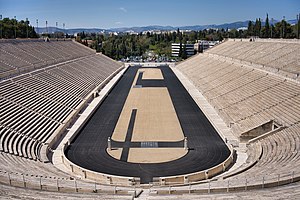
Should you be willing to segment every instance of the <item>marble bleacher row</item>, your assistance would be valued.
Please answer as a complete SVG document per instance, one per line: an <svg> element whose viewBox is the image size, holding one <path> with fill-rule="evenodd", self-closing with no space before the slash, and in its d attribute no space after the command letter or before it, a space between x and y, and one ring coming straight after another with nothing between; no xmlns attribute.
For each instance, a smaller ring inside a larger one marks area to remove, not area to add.
<svg viewBox="0 0 300 200"><path fill-rule="evenodd" d="M87 48L83 48L82 45L76 43L70 40L64 41L52 41L46 42L43 40L38 39L34 40L1 40L0 43L0 78L4 78L8 76L13 76L27 72L53 64L59 63L81 57L94 54L94 51Z"/></svg>
<svg viewBox="0 0 300 200"><path fill-rule="evenodd" d="M300 62L299 58L300 52L300 43L298 42L293 43L293 42L276 41L270 40L267 42L260 40L253 42L243 40L243 41L238 40L234 41L230 40L221 45L215 47L207 51L212 54L220 55L231 58L261 65L288 72L294 74L299 74L300 70Z"/></svg>
<svg viewBox="0 0 300 200"><path fill-rule="evenodd" d="M299 180L300 172L299 163L300 165L300 136L299 132L300 128L300 124L298 123L269 136L251 143L248 149L250 151L249 156L245 164L253 162L252 158L257 156L250 155L256 151L259 146L262 149L261 154L254 165L246 170L241 171L242 166L234 172L241 170L240 173L236 173L232 176L224 175L226 176L221 176L212 180L208 183L195 184L186 186L175 186L171 189L174 191L186 191L183 193L188 193L190 189L196 193L205 193L210 187L211 192L216 191L225 195L226 198L227 191L231 191L230 195L233 195L235 191L243 191L251 189L248 193L254 197L256 193L263 190L256 190L254 193L253 189L260 189L265 188L266 193L273 191L275 189L267 188L267 184L275 186L290 183L297 178ZM300 193L299 181L298 184L295 188L293 183L283 187L278 187L277 191L282 191L282 193L287 193L291 187L298 196ZM160 194L167 194L170 188L157 188L154 189ZM209 195L215 197L214 193ZM277 183L282 180L282 183Z"/></svg>
<svg viewBox="0 0 300 200"><path fill-rule="evenodd" d="M12 78L0 82L0 110L1 114L0 119L0 151L35 160L40 159L40 150L43 144L49 139L59 126L63 125L68 116L73 112L80 103L84 101L88 94L114 72L122 65L100 54L95 54L82 57L75 60L38 70ZM54 42L57 49L73 48L74 43L69 41L65 42ZM71 56L82 55L75 48L75 53ZM33 46L40 43L33 40ZM33 48L31 43L27 42L29 48ZM81 47L85 53L86 51L85 47ZM13 41L11 45L15 45Z"/></svg>
<svg viewBox="0 0 300 200"><path fill-rule="evenodd" d="M236 42L230 41L222 44L215 48L209 50L209 53L200 54L178 65L177 68L186 75L206 98L237 136L246 131L254 128L270 120L274 120L286 128L280 131L258 140L250 145L248 149L249 159L258 158L257 162L251 167L242 173L233 175L226 179L211 182L211 188L225 188L245 185L245 180L249 186L262 184L264 176L266 182L277 182L278 179L289 179L294 175L300 177L300 172L297 167L299 165L300 157L300 84L298 81L287 78L283 76L259 69L249 63L248 65L225 58L232 57L236 59L246 59L252 62L259 60L257 55L261 52L266 51L273 55L268 55L271 59L287 63L295 63L300 59L292 56L287 57L279 54L273 49L274 53L270 53L267 48L279 48L287 52L287 45L290 49L289 53L293 55L295 48L298 44L287 43L283 44L271 43L264 44L257 42L252 43L248 42ZM260 158L254 155L259 145L262 149L262 153ZM207 188L207 186L195 185L193 189L200 189ZM252 161L248 160L245 164L247 168ZM300 69L295 66L295 73L299 73ZM221 56L213 56L214 52Z"/></svg>
<svg viewBox="0 0 300 200"><path fill-rule="evenodd" d="M300 120L300 86L299 82L295 81L261 70L233 62L220 58L215 58L204 53L198 55L191 59L178 65L177 68L183 72L194 84L215 108L219 113L227 124L229 126L233 125L233 130L238 134L253 128L269 120L273 120L285 126L290 126Z"/></svg>
<svg viewBox="0 0 300 200"><path fill-rule="evenodd" d="M95 181L87 181L77 177L73 176L54 167L52 163L46 163L34 161L26 158L9 154L4 152L0 152L0 193L1 199L5 196L2 192L10 192L18 190L18 188L7 186L6 185L21 187L26 187L29 194L33 194L36 189L41 190L38 194L32 195L36 198L29 198L32 199L52 199L53 197L47 196L47 192L42 190L53 191L56 191L58 196L71 195L71 191L74 198L80 195L81 191L84 191L88 193L93 193L95 188ZM108 199L111 194L117 193L113 190L123 191L123 200L125 195L130 196L127 191L132 189L124 187L120 187L118 188L109 186L101 185L97 183L97 188L98 192L97 197L100 195L106 195ZM87 197L91 194L82 194L81 197L85 199ZM75 192L75 182L76 180L76 185L80 193ZM57 186L61 187L58 193L58 191ZM42 185L43 190L40 189L40 185ZM24 179L26 183L26 186L24 186ZM59 193L60 192L69 192L67 193ZM18 195L21 195L18 191ZM8 187L5 189L3 188Z"/></svg>
<svg viewBox="0 0 300 200"><path fill-rule="evenodd" d="M253 185L259 185L255 188L263 188L259 186L265 179L265 184L278 181L278 174L280 174L280 180L293 177L300 176L300 170L295 166L298 166L300 161L300 145L300 136L299 132L300 124L296 124L290 127L270 136L250 144L249 150L255 150L258 146L262 146L262 156L254 166L246 171L228 178L215 180L210 182L209 185L212 191L219 188L229 188L230 192L232 187L244 187L246 181L249 188ZM69 176L52 167L50 163L38 163L35 167L31 166L30 160L4 153L0 153L0 158L2 162L0 164L1 168L8 171L13 170L14 172L11 177L19 176L20 182L22 178L21 174L25 174L26 180L29 183L34 181L37 182L38 178L42 176L43 184L48 185L55 185L56 183L50 181L53 180L59 179L61 183L64 179L64 186L72 187L72 183ZM207 193L208 185L203 183L185 186L173 187L155 187L151 188L151 191L156 191L160 194L168 194L170 189L175 196L169 196L176 198L176 191L185 191L186 194L191 190L198 194ZM297 196L300 194L299 183L296 187L292 184L287 186L270 189L253 191L244 191L245 197L256 197L256 194L262 192L266 194L275 190L279 196L291 190L293 190ZM237 195L238 193L228 193L221 193L224 197ZM209 196L215 198L217 194L211 193ZM84 182L81 182L81 187L84 188ZM30 166L26 172L23 171L28 166ZM194 199L202 197L197 195ZM43 196L46 195L42 193L39 195ZM9 166L4 164L9 162ZM91 184L86 186L91 188ZM89 196L85 194L81 197ZM237 192L245 189L241 189L236 191ZM247 161L252 158L250 156ZM192 196L188 198L193 199Z"/></svg>
<svg viewBox="0 0 300 200"><path fill-rule="evenodd" d="M300 169L296 166L299 166L300 162L300 136L299 132L300 128L300 124L298 123L269 136L250 144L250 145L255 146L259 142L262 147L262 156L254 166L246 171L237 175L233 176L218 184L218 188L222 182L224 186L225 184L224 182L229 181L233 185L238 185L245 182L246 177L249 184L261 184L263 176L267 180L273 179L274 182L276 182L279 174L281 179L287 178L291 178L291 176L295 176L295 177L300 175Z"/></svg>

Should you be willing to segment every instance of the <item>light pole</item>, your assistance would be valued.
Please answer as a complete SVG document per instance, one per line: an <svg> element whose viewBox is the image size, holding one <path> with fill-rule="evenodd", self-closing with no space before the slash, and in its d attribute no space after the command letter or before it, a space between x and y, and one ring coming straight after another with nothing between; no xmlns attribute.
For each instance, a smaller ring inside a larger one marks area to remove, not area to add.
<svg viewBox="0 0 300 200"><path fill-rule="evenodd" d="M284 30L285 26L284 28L285 24L285 16L283 16L282 25L282 38L284 38L284 33L285 35L284 31L285 33L285 28Z"/></svg>
<svg viewBox="0 0 300 200"><path fill-rule="evenodd" d="M300 22L300 12L298 16L297 14L297 39L299 39L299 30L300 26L299 28Z"/></svg>
<svg viewBox="0 0 300 200"><path fill-rule="evenodd" d="M38 19L36 19L36 30L37 34L39 34L38 29Z"/></svg>
<svg viewBox="0 0 300 200"><path fill-rule="evenodd" d="M46 34L48 37L48 27L47 24L48 26L48 21L46 21Z"/></svg>
<svg viewBox="0 0 300 200"><path fill-rule="evenodd" d="M14 21L15 27L15 38L17 38L17 25L16 16L14 16L15 22Z"/></svg>
<svg viewBox="0 0 300 200"><path fill-rule="evenodd" d="M64 39L66 34L65 31L65 23L63 23L64 36Z"/></svg>
<svg viewBox="0 0 300 200"><path fill-rule="evenodd" d="M58 40L58 33L57 28L58 30L57 26L58 28L58 22L56 22L56 37Z"/></svg>
<svg viewBox="0 0 300 200"><path fill-rule="evenodd" d="M29 34L28 35L28 30L29 22L27 17L26 20L26 27L27 39Z"/></svg>
<svg viewBox="0 0 300 200"><path fill-rule="evenodd" d="M259 38L261 38L261 18L259 18L259 25L260 23L259 32Z"/></svg>
<svg viewBox="0 0 300 200"><path fill-rule="evenodd" d="M273 31L272 29L273 25L273 20L275 19L271 18L271 37L272 39Z"/></svg>
<svg viewBox="0 0 300 200"><path fill-rule="evenodd" d="M3 35L2 30L2 15L0 15L1 24L0 24L1 38L1 40Z"/></svg>

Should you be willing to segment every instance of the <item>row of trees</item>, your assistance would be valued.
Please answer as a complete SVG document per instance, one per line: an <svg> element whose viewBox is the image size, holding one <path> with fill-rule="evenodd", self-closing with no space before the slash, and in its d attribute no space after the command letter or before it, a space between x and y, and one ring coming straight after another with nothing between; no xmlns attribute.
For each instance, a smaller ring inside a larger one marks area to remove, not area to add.
<svg viewBox="0 0 300 200"><path fill-rule="evenodd" d="M165 32L160 34L154 33L140 34L134 35L126 34L116 35L112 34L108 35L98 34L87 34L83 33L79 34L80 38L95 41L90 46L98 51L101 51L108 56L116 60L133 56L143 56L147 51L152 51L159 56L171 57L171 43L180 43L182 47L179 53L179 57L185 59L186 55L184 49L186 43L194 43L198 40L220 41L226 38L245 38L250 37L273 38L297 38L300 27L300 23L292 25L283 20L274 24L269 22L268 14L264 23L259 18L255 22L249 21L247 30L239 29L230 29L232 30L224 29L208 29L197 31L182 32L179 30L172 32Z"/></svg>
<svg viewBox="0 0 300 200"><path fill-rule="evenodd" d="M87 45L86 39L95 41L90 46L98 51L100 51L112 58L117 60L133 56L143 56L146 52L152 51L159 56L171 57L171 43L180 43L181 49L180 47L179 58L185 59L186 57L184 44L191 43L195 43L197 40L220 41L226 38L248 38L252 37L269 38L299 38L300 21L293 25L289 24L285 19L276 23L270 22L268 13L264 22L259 18L254 21L249 21L247 29L208 29L197 31L182 32L178 29L177 31L160 33L160 34L155 33L139 34L135 35L127 34L116 35L112 34L108 35L87 34L83 33L79 34L80 38L85 40L82 41Z"/></svg>
<svg viewBox="0 0 300 200"><path fill-rule="evenodd" d="M182 43L180 44L194 43L198 40L223 40L223 36L222 31L225 32L224 30L215 30L211 29L209 30L197 31L193 31L188 33L184 33L179 30L172 32L157 33L153 33L147 32L147 34L123 34L117 35L111 34L107 35L101 34L92 34L82 33L78 34L79 41L86 45L88 44L87 40L91 40L95 41L89 46L95 49L114 59L120 60L118 59L126 58L132 56L142 56L146 57L145 53L150 51L155 53L156 55L161 56L171 57L171 44L174 43ZM182 45L181 55L179 56L185 57L184 45Z"/></svg>
<svg viewBox="0 0 300 200"><path fill-rule="evenodd" d="M133 56L144 56L148 52L154 52L156 55L161 56L171 57L171 43L181 43L181 48L178 56L185 60L186 56L183 44L194 43L198 40L220 41L226 38L245 38L249 37L274 38L299 38L300 23L299 20L296 24L292 25L287 22L283 19L282 21L276 23L270 22L268 14L264 22L259 18L254 21L249 21L247 29L208 29L197 31L182 32L178 29L177 31L160 33L134 34L124 34L116 35L112 34L108 35L94 33L90 34L80 33L77 40L95 49L99 52L101 51L108 56L117 60ZM4 18L3 20L0 20L0 38L27 38L25 37L34 38L38 37L38 35L30 24L28 20L24 20L18 21L15 19ZM54 33L52 37L59 37L59 35L63 35L63 33ZM91 40L94 42L87 42L87 40ZM51 37L51 33L46 36Z"/></svg>
<svg viewBox="0 0 300 200"><path fill-rule="evenodd" d="M33 27L29 25L31 23L27 20L23 21L25 20L18 21L15 19L3 18L5 19L0 20L0 38L4 38L8 39L15 38L37 38L38 36Z"/></svg>
<svg viewBox="0 0 300 200"><path fill-rule="evenodd" d="M247 33L246 31L246 36L254 36L262 38L299 38L300 25L299 18L298 21L295 25L292 25L288 23L283 19L283 20L274 24L272 21L270 22L268 14L267 15L264 24L264 26L260 18L256 19L255 23L251 21L249 21L248 26Z"/></svg>

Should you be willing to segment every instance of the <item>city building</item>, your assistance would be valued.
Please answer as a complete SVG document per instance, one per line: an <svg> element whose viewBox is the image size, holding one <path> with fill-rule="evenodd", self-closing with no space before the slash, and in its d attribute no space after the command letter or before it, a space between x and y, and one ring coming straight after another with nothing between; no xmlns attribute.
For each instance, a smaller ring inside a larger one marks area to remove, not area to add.
<svg viewBox="0 0 300 200"><path fill-rule="evenodd" d="M202 40L198 40L196 44L195 42L195 49L197 52L201 52L201 53L205 50L210 48L220 43L218 42L220 41L212 41Z"/></svg>
<svg viewBox="0 0 300 200"><path fill-rule="evenodd" d="M187 57L193 56L195 53L195 51L194 44L181 44L182 45L181 47L183 51L185 46L185 50ZM179 57L180 48L180 43L172 43L172 56L175 57Z"/></svg>

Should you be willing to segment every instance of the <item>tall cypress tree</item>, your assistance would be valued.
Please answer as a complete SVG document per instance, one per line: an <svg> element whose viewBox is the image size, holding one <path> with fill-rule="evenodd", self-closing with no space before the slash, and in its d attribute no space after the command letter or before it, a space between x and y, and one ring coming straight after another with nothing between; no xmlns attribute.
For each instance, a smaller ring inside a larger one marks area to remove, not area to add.
<svg viewBox="0 0 300 200"><path fill-rule="evenodd" d="M259 24L257 17L255 22L254 29L254 35L257 36L258 36L258 22Z"/></svg>
<svg viewBox="0 0 300 200"><path fill-rule="evenodd" d="M281 22L281 29L282 27L281 34L281 38L286 38L287 21L286 23L285 18L283 18L283 20Z"/></svg>
<svg viewBox="0 0 300 200"><path fill-rule="evenodd" d="M259 17L258 22L258 31L257 29L258 33L258 36L261 37L261 19Z"/></svg>
<svg viewBox="0 0 300 200"><path fill-rule="evenodd" d="M182 42L180 40L180 47L178 57L182 57L182 53L183 49L182 46Z"/></svg>
<svg viewBox="0 0 300 200"><path fill-rule="evenodd" d="M260 18L256 19L256 21L254 27L255 36L261 37L261 19Z"/></svg>
<svg viewBox="0 0 300 200"><path fill-rule="evenodd" d="M181 58L184 59L188 58L187 57L186 48L186 42L183 47Z"/></svg>
<svg viewBox="0 0 300 200"><path fill-rule="evenodd" d="M248 23L248 34L249 36L253 36L253 32L254 28L252 21L250 20Z"/></svg>
<svg viewBox="0 0 300 200"><path fill-rule="evenodd" d="M265 25L265 37L268 38L270 37L270 28L268 14L267 15Z"/></svg>

